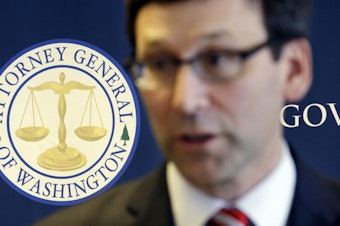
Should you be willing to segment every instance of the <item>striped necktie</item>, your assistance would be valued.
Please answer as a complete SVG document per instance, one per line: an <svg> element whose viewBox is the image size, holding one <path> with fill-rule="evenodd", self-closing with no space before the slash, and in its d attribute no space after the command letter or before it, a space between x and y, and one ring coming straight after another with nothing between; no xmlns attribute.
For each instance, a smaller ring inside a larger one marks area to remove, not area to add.
<svg viewBox="0 0 340 226"><path fill-rule="evenodd" d="M254 226L254 225L246 215L242 212L237 209L234 208L230 209L223 208L213 217L209 220L206 226Z"/></svg>

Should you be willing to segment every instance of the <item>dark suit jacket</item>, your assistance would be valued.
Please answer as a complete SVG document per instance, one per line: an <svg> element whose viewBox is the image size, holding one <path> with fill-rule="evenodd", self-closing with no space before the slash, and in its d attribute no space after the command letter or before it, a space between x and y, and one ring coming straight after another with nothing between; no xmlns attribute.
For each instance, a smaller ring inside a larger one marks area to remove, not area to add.
<svg viewBox="0 0 340 226"><path fill-rule="evenodd" d="M76 206L63 210L36 224L36 226L101 226L107 225L120 226L169 226L174 225L167 188L165 176L165 166L162 167L145 177L121 186L116 187L92 200ZM302 163L294 156L297 168L297 184L293 204L287 226L340 226L340 185L322 176L315 173Z"/></svg>

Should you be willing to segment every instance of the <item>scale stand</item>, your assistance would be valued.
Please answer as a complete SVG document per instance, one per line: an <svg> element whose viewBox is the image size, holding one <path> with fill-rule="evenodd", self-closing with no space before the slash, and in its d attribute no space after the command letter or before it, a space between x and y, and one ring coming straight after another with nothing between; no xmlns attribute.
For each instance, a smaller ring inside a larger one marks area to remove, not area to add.
<svg viewBox="0 0 340 226"><path fill-rule="evenodd" d="M64 120L66 112L66 105L65 94L69 94L71 90L75 89L86 90L91 90L91 96L92 94L91 102L92 104L93 92L94 86L88 86L75 81L64 83L65 79L65 74L61 73L59 77L61 83L53 82L47 82L35 87L28 87L31 91L33 115L33 126L21 128L22 119L20 125L20 129L16 130L16 135L23 140L33 142L38 141L46 137L49 132L43 125L41 127L35 126L34 109L34 102L42 122L41 116L33 91L49 90L53 90L55 94L59 94L58 106L58 110L60 121L58 131L59 142L56 147L50 148L43 153L38 158L38 164L42 167L52 170L61 171L73 170L81 167L85 165L87 161L86 156L75 148L66 146L66 126ZM76 129L76 134L81 138L85 140L92 141L98 140L106 135L106 130L104 129L102 123L102 127L92 126L81 126ZM25 106L24 116L25 114L28 103ZM101 118L97 106L97 111L101 120Z"/></svg>

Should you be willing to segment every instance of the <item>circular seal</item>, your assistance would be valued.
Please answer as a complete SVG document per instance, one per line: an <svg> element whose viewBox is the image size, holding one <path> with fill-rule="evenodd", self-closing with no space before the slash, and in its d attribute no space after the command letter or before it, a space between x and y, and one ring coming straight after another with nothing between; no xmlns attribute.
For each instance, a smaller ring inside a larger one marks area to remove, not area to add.
<svg viewBox="0 0 340 226"><path fill-rule="evenodd" d="M60 205L69 205L83 201L111 187L119 178L127 167L134 153L138 139L140 122L138 100L133 86L130 80L117 62L105 52L94 46L81 41L65 39L58 39L45 42L29 47L18 54L7 63L1 71L0 80L0 162L1 176L9 185L22 194L36 201L49 204Z"/></svg>

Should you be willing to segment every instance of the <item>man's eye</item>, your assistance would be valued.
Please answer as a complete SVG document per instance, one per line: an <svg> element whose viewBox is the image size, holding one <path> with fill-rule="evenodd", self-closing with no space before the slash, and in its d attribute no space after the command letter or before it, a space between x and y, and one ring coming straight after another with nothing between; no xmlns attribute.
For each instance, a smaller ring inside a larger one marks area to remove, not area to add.
<svg viewBox="0 0 340 226"><path fill-rule="evenodd" d="M227 54L223 52L215 52L217 53L213 53L205 54L201 59L203 64L204 63L205 65L216 66L224 66L224 65L232 63L235 59L235 57L229 54Z"/></svg>
<svg viewBox="0 0 340 226"><path fill-rule="evenodd" d="M174 60L170 59L159 59L155 60L151 60L147 62L147 66L148 65L150 69L157 70L166 70L171 68L175 65Z"/></svg>

